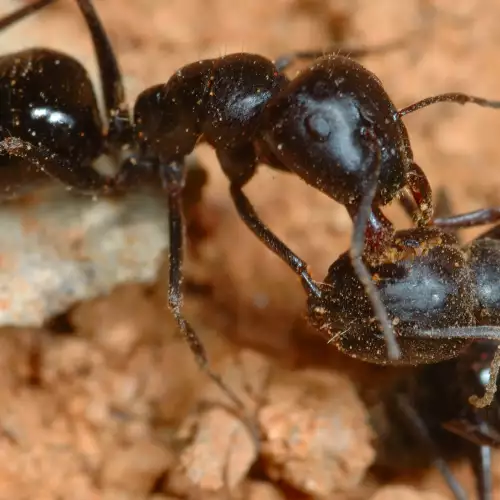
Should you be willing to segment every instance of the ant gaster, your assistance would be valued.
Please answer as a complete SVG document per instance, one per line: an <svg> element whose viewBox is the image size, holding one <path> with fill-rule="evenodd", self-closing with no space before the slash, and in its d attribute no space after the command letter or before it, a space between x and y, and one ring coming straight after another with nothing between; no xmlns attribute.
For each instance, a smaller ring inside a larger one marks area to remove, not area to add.
<svg viewBox="0 0 500 500"><path fill-rule="evenodd" d="M90 0L76 0L92 36L98 63L108 126L106 131L98 109L95 93L86 70L74 59L60 52L39 48L20 51L0 58L0 127L3 131L3 147L8 154L27 158L48 174L75 188L94 191L105 190L111 180L99 176L91 166L104 157L111 157L120 164L122 172L117 178L126 185L141 177L142 171L154 169L161 180L168 200L170 241L168 305L199 364L222 389L241 407L239 399L208 366L204 347L194 330L183 316L181 285L182 271L183 227L180 197L184 186L185 158L201 139L214 146L222 168L230 181L230 191L240 217L257 236L298 274L308 295L323 302L324 288L314 282L305 263L271 232L258 217L241 189L254 175L258 162L295 174L346 207L355 223L350 257L356 273L364 286L376 319L380 323L390 359L399 359L400 353L385 307L362 256L377 255L392 243L393 228L378 207L389 202L404 189L410 190L416 206L415 218L423 225L432 217L431 190L425 177L413 160L407 133L401 116L436 102L447 101L500 107L500 103L461 94L446 94L426 99L397 112L377 77L358 63L341 55L329 55L319 58L291 82L284 73L291 57L273 62L256 54L237 54L193 63L177 71L166 83L149 88L140 94L134 106L132 122L126 103L121 73L110 43Z"/></svg>

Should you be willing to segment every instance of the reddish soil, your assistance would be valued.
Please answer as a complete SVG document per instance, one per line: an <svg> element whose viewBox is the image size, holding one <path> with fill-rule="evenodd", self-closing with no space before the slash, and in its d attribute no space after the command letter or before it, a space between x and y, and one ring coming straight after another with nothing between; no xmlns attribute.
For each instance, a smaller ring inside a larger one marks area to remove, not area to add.
<svg viewBox="0 0 500 500"><path fill-rule="evenodd" d="M199 209L204 238L192 244L186 263L186 311L208 348L212 365L238 393L251 411L259 409L258 419L267 437L256 465L257 452L247 429L227 407L227 402L196 366L164 305L164 279L154 291L131 283L105 297L75 306L63 335L46 330L0 329L0 380L0 500L56 499L161 500L177 498L216 499L314 499L435 500L451 497L437 471L413 469L388 481L367 472L376 457L377 436L370 424L370 415L356 389L362 387L368 392L398 376L395 371L365 365L338 354L304 324L305 297L296 277L247 230L237 217L228 196L227 184L210 149L199 147L199 159L209 172L209 182ZM296 49L321 48L340 40L355 44L379 44L415 32L404 49L366 58L363 62L379 76L398 107L433 94L455 90L500 98L500 70L496 65L499 36L500 2L465 0L408 0L402 3L391 0L289 0L236 2L232 0L96 0L96 6L110 35L124 72L130 102L145 86L164 81L180 66L198 59L243 50L273 57ZM455 212L500 204L499 113L471 106L438 105L406 118L417 161L428 175L434 189L446 186ZM246 190L264 221L308 263L316 277L324 276L326 268L349 245L350 222L343 208L292 177L262 168ZM73 1L64 1L1 35L4 52L37 44L57 48L77 56L95 74L96 69L88 34ZM453 466L464 487L473 495L473 477L464 463ZM391 207L388 212L399 225L408 223L398 210ZM3 0L2 11L10 11L18 2ZM496 498L500 498L500 476L495 468Z"/></svg>

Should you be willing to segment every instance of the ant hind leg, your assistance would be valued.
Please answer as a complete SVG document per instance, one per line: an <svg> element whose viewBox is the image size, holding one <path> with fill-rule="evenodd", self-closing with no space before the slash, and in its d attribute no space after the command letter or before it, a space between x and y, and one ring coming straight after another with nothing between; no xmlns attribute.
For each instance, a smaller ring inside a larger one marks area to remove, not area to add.
<svg viewBox="0 0 500 500"><path fill-rule="evenodd" d="M170 251L169 260L169 273L168 304L182 334L186 340L199 366L221 390L244 414L244 421L252 434L257 450L260 446L260 433L257 425L251 417L246 415L246 411L244 403L222 379L219 375L210 369L206 350L194 329L182 314L183 296L181 288L182 282L182 270L184 225L182 214L182 194L185 182L185 166L183 162L173 162L160 165L160 173L164 190L167 194L168 206Z"/></svg>

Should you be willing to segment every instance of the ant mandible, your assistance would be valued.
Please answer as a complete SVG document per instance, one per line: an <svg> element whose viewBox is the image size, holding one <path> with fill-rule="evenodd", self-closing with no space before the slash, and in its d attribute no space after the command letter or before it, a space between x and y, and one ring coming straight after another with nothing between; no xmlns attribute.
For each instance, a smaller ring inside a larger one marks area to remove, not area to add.
<svg viewBox="0 0 500 500"><path fill-rule="evenodd" d="M119 181L133 184L144 170L155 170L162 182L168 201L170 241L168 305L199 364L221 388L241 407L239 399L208 366L205 350L196 333L182 314L181 274L183 242L181 199L185 175L184 159L202 139L214 147L222 168L230 181L230 192L240 217L255 234L297 273L308 295L323 301L323 288L312 279L304 263L260 221L242 188L254 175L259 161L281 170L294 173L335 200L345 205L354 222L350 260L366 291L385 338L389 359L398 359L401 355L382 299L361 256L377 256L391 245L393 228L378 208L390 202L404 189L410 189L416 206L415 219L422 225L432 218L431 191L424 174L414 162L406 129L401 119L403 115L437 102L470 102L484 106L500 107L500 103L458 93L437 95L397 111L377 77L352 59L339 55L327 55L319 58L291 81L283 73L291 59L287 56L275 63L261 56L241 53L196 62L180 69L164 84L154 86L142 92L135 102L132 122L127 105L120 70L106 33L90 0L76 0L92 36L98 63L108 126L105 133L94 90L86 71L76 60L60 52L39 48L26 50L0 58L0 126L4 131L3 147L8 154L21 156L35 163L48 174L75 188L94 192L108 188L111 180L101 177L91 166L110 158L121 166Z"/></svg>

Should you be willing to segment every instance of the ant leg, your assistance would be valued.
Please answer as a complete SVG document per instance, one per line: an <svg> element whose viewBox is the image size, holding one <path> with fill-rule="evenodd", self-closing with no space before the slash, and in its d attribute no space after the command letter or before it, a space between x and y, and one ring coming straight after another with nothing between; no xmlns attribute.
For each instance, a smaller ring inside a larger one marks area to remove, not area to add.
<svg viewBox="0 0 500 500"><path fill-rule="evenodd" d="M257 162L252 144L247 144L237 148L221 150L217 150L217 156L222 169L230 181L230 193L234 204L239 216L246 225L268 248L285 262L300 278L304 289L309 296L321 297L321 291L307 270L307 264L288 248L262 221L255 211L252 205L242 190L244 186L254 175Z"/></svg>
<svg viewBox="0 0 500 500"><path fill-rule="evenodd" d="M7 28L11 26L17 22L40 10L50 4L55 2L57 0L40 0L32 3L12 13L7 15L0 19L0 31Z"/></svg>
<svg viewBox="0 0 500 500"><path fill-rule="evenodd" d="M472 103L483 107L487 107L496 109L500 108L500 101L486 99L462 93L455 92L457 93L447 93L429 97L401 109L394 114L394 120L397 120L408 114L436 103L445 102L451 102L461 104Z"/></svg>
<svg viewBox="0 0 500 500"><path fill-rule="evenodd" d="M163 187L167 195L169 224L169 238L170 242L168 304L182 334L186 340L199 366L221 390L245 415L244 420L252 434L257 448L259 448L260 438L260 433L257 426L251 417L247 416L245 406L241 399L225 383L220 376L212 371L209 366L207 353L198 335L182 314L183 296L181 288L182 282L182 270L184 225L182 215L182 194L185 182L185 165L180 162L174 162L160 165L160 173Z"/></svg>
<svg viewBox="0 0 500 500"><path fill-rule="evenodd" d="M440 218L436 218L432 221L432 225L446 229L454 229L475 227L477 226L484 225L496 222L500 220L500 208L496 208L480 209L475 211L448 217Z"/></svg>
<svg viewBox="0 0 500 500"><path fill-rule="evenodd" d="M132 140L132 126L129 112L125 102L125 94L122 76L117 60L105 30L96 12L91 0L77 0L78 7L84 17L92 38L94 49L98 62L100 77L107 117L109 122L109 130L108 135L113 143L121 146L126 144Z"/></svg>
<svg viewBox="0 0 500 500"><path fill-rule="evenodd" d="M427 225L432 219L434 210L434 206L432 196L432 189L426 176L422 169L413 161L407 174L407 187L416 205L416 209L409 214L415 223L419 226ZM403 203L403 207L408 211L407 206Z"/></svg>
<svg viewBox="0 0 500 500"><path fill-rule="evenodd" d="M329 54L333 54L356 59L371 55L380 54L393 50L402 48L408 41L408 35L381 45L369 47L367 46L349 46L342 43L326 47L324 50L309 50L297 51L282 55L275 59L274 63L279 72L283 72L296 61L301 60L310 60L319 58Z"/></svg>
<svg viewBox="0 0 500 500"><path fill-rule="evenodd" d="M434 211L435 215L439 215L441 217L450 217L453 212L452 203L447 190L445 187L439 187L435 193L435 209Z"/></svg>
<svg viewBox="0 0 500 500"><path fill-rule="evenodd" d="M87 191L92 195L97 195L99 191L108 192L112 190L112 179L103 176L90 167L74 168L73 163L54 154L49 152L43 147L33 145L20 139L11 137L8 137L0 142L0 154L5 154L9 156L24 158L42 172L48 176L62 183L69 189L75 189L79 192L85 193Z"/></svg>
<svg viewBox="0 0 500 500"><path fill-rule="evenodd" d="M319 298L321 297L321 292L309 273L307 269L307 264L288 248L261 220L255 211L252 205L242 190L242 186L238 183L231 183L230 187L230 191L232 199L240 217L247 226L267 247L284 261L301 279L302 284L307 294Z"/></svg>
<svg viewBox="0 0 500 500"><path fill-rule="evenodd" d="M467 495L452 473L449 467L441 455L430 435L426 425L422 419L415 410L407 398L399 393L395 398L398 410L407 422L414 436L420 441L427 451L434 465L439 471L453 494L455 500L467 500Z"/></svg>
<svg viewBox="0 0 500 500"><path fill-rule="evenodd" d="M454 339L473 340L491 340L500 341L500 326L482 326L453 327L419 330L414 330L408 336L412 338L434 340L446 339L450 340Z"/></svg>
<svg viewBox="0 0 500 500"><path fill-rule="evenodd" d="M472 466L476 480L478 496L479 500L492 500L493 483L492 482L492 458L491 447L485 445L477 446L471 443L471 460Z"/></svg>
<svg viewBox="0 0 500 500"><path fill-rule="evenodd" d="M377 188L380 170L380 151L375 138L372 132L365 132L370 139L367 143L370 147L372 155L369 160L371 163L365 188L365 192L360 202L356 207L350 254L352 265L358 278L364 287L367 295L370 300L375 316L379 322L384 335L389 359L394 360L398 360L401 354L394 331L393 327L379 293L374 283L371 275L363 260L365 248L366 231L369 226L369 222L372 211L372 206L375 196Z"/></svg>

